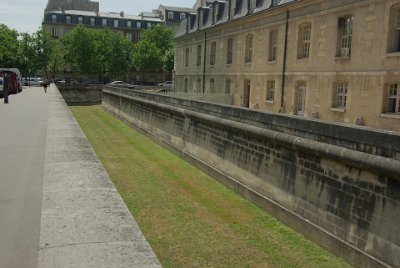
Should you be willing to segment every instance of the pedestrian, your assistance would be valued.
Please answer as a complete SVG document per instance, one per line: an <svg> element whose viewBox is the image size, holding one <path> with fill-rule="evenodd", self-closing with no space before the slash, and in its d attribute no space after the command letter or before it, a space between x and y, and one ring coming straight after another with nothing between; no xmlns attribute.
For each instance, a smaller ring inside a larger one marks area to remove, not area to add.
<svg viewBox="0 0 400 268"><path fill-rule="evenodd" d="M3 89L4 103L6 104L10 103L8 101L8 95L9 83L8 74L6 73L4 73L3 82Z"/></svg>
<svg viewBox="0 0 400 268"><path fill-rule="evenodd" d="M44 90L46 94L47 91L47 81L44 81L43 84Z"/></svg>

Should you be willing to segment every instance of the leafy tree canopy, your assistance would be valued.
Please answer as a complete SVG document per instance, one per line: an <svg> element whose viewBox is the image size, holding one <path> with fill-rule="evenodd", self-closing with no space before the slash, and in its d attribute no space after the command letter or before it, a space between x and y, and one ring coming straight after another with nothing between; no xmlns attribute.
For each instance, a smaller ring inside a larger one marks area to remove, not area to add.
<svg viewBox="0 0 400 268"><path fill-rule="evenodd" d="M170 29L164 27L160 25L156 25L150 29L141 32L139 42L135 44L134 48L134 52L133 56L135 67L143 71L161 71L159 70L171 71L173 68L174 52L174 47L175 45L173 40L174 36L174 32Z"/></svg>

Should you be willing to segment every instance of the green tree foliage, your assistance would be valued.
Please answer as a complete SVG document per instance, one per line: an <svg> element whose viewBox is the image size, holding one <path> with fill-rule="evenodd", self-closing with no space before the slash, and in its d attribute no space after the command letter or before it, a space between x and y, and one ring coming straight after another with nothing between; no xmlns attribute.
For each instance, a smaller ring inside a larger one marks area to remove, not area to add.
<svg viewBox="0 0 400 268"><path fill-rule="evenodd" d="M160 25L157 25L150 29L141 32L139 41L136 45L135 43L133 57L135 67L142 71L162 71L160 70L170 71L173 69L174 53L174 32L170 29L164 27Z"/></svg>
<svg viewBox="0 0 400 268"><path fill-rule="evenodd" d="M40 29L35 33L31 35L27 33L19 33L15 30L9 29L6 25L2 24L0 26L0 67L18 68L24 76L30 74L34 75L40 73L45 77L50 78L52 74L58 72L62 67L62 61L61 52L58 40L54 40L47 31Z"/></svg>
<svg viewBox="0 0 400 268"><path fill-rule="evenodd" d="M5 24L0 24L0 67L15 67L19 66L21 61L19 51L19 44L18 37L19 35L17 31L9 28Z"/></svg>
<svg viewBox="0 0 400 268"><path fill-rule="evenodd" d="M43 29L39 29L32 37L32 45L34 53L34 59L31 60L36 71L40 70L43 76L49 79L54 74L60 71L62 67L62 59L60 46L59 41L52 38L49 32Z"/></svg>
<svg viewBox="0 0 400 268"><path fill-rule="evenodd" d="M63 39L65 50L65 61L76 71L82 74L94 74L102 77L106 75L114 75L128 72L132 65L132 55L133 47L132 43L128 40L120 33L113 32L107 29L99 30L95 30L89 29L79 24L72 32Z"/></svg>
<svg viewBox="0 0 400 268"><path fill-rule="evenodd" d="M91 30L82 25L77 25L74 29L70 34L66 35L63 40L64 45L65 61L68 64L76 71L83 74L96 74L100 72L100 63L96 53L97 45L95 37L95 33Z"/></svg>

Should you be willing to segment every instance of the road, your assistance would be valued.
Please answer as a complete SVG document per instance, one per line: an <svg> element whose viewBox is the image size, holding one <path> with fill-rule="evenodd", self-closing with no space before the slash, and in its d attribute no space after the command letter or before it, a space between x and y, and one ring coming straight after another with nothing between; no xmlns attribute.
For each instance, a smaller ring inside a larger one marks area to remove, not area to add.
<svg viewBox="0 0 400 268"><path fill-rule="evenodd" d="M23 268L37 267L40 230L40 226L42 199L42 189L44 170L48 113L48 96L41 87L26 87L22 93L10 96L8 104L4 104L3 99L0 99L0 267L4 268L25 267Z"/></svg>

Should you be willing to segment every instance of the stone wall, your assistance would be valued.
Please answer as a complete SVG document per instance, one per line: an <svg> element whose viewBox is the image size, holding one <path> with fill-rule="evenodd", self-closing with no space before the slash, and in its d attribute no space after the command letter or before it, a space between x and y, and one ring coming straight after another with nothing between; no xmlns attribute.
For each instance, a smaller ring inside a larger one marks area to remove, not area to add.
<svg viewBox="0 0 400 268"><path fill-rule="evenodd" d="M101 104L102 100L102 95L103 85L93 85L73 84L69 85L57 84L57 86L61 94L68 105L90 105Z"/></svg>
<svg viewBox="0 0 400 268"><path fill-rule="evenodd" d="M159 95L132 91L115 91L106 88L103 92L103 108L151 137L237 192L261 206L285 223L299 231L309 238L358 267L397 266L400 262L400 207L400 137L399 133L298 118L291 116L261 112L238 108L173 98Z"/></svg>

